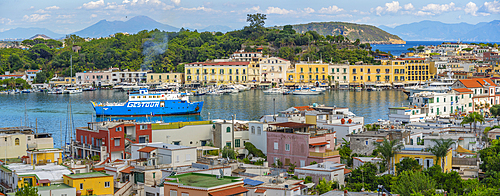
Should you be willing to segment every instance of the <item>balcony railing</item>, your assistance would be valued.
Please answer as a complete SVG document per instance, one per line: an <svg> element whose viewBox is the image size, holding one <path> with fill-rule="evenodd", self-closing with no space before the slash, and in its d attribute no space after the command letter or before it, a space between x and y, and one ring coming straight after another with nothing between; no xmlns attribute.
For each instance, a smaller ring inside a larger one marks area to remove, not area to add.
<svg viewBox="0 0 500 196"><path fill-rule="evenodd" d="M309 152L309 156L316 157L322 157L322 158L334 156L339 155L339 151L328 151L328 150L325 152Z"/></svg>

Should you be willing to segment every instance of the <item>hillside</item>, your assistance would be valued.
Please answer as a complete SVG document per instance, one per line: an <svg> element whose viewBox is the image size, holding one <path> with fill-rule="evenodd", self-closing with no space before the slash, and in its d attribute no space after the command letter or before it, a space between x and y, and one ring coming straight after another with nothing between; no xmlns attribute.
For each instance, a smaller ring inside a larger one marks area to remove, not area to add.
<svg viewBox="0 0 500 196"><path fill-rule="evenodd" d="M378 27L390 33L398 35L405 40L418 41L456 41L460 39L462 41L482 41L489 42L500 41L500 20L496 20L489 22L482 22L474 25L474 24L463 23L448 24L437 21L424 20L424 21L400 25L393 28L385 26Z"/></svg>
<svg viewBox="0 0 500 196"><path fill-rule="evenodd" d="M324 36L329 35L343 35L353 41L359 38L362 43L395 44L403 44L407 43L399 37L386 32L374 26L368 25L351 23L341 22L321 22L317 23L300 24L292 25L295 31L299 33L304 33L308 31L316 31L320 34ZM283 27L277 27L281 29Z"/></svg>

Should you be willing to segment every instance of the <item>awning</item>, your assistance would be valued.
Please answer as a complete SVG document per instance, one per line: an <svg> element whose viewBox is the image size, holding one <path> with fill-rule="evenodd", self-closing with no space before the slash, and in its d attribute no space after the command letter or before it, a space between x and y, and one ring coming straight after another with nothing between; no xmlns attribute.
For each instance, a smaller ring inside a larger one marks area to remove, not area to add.
<svg viewBox="0 0 500 196"><path fill-rule="evenodd" d="M328 84L326 83L320 83L320 86L328 86Z"/></svg>
<svg viewBox="0 0 500 196"><path fill-rule="evenodd" d="M405 84L401 83L393 83L393 85L398 86L403 86Z"/></svg>
<svg viewBox="0 0 500 196"><path fill-rule="evenodd" d="M265 86L270 86L272 84L270 83L261 83L258 85Z"/></svg>
<svg viewBox="0 0 500 196"><path fill-rule="evenodd" d="M234 187L236 188L232 188L223 190L210 193L209 194L209 195L214 196L225 196L239 194L248 192L248 189L247 189L243 187Z"/></svg>
<svg viewBox="0 0 500 196"><path fill-rule="evenodd" d="M130 174L131 172L132 174L131 169L135 169L134 168L133 166L130 166L126 168L120 171L120 172Z"/></svg>
<svg viewBox="0 0 500 196"><path fill-rule="evenodd" d="M376 142L383 142L385 140L379 139L377 139Z"/></svg>
<svg viewBox="0 0 500 196"><path fill-rule="evenodd" d="M144 152L148 153L156 149L157 148L151 147L146 147L139 149L138 152Z"/></svg>
<svg viewBox="0 0 500 196"><path fill-rule="evenodd" d="M461 153L468 153L473 154L473 152L464 148L460 145L459 144L456 150L456 152Z"/></svg>
<svg viewBox="0 0 500 196"><path fill-rule="evenodd" d="M43 180L39 180L38 183L43 184L47 183L51 183L52 182L48 179L41 179Z"/></svg>
<svg viewBox="0 0 500 196"><path fill-rule="evenodd" d="M358 86L360 84L358 83L349 83L350 86Z"/></svg>
<svg viewBox="0 0 500 196"><path fill-rule="evenodd" d="M264 189L258 189L254 192L257 193L264 193L267 191Z"/></svg>
<svg viewBox="0 0 500 196"><path fill-rule="evenodd" d="M326 145L329 143L327 142L319 142L321 143L316 143L308 144L311 146L319 146Z"/></svg>

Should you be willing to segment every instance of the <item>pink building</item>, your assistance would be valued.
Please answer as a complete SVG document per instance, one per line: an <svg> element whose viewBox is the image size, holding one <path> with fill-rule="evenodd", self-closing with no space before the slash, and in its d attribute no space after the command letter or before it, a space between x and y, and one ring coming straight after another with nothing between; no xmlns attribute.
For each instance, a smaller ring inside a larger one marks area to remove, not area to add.
<svg viewBox="0 0 500 196"><path fill-rule="evenodd" d="M322 163L327 161L331 161L336 163L340 163L340 156L337 150L335 152L336 140L335 132L329 130L317 130L313 124L309 124L290 122L283 123L270 124L267 133L267 156L270 167L273 163L277 164L279 160L286 168L290 163L300 167L308 166L312 162Z"/></svg>
<svg viewBox="0 0 500 196"><path fill-rule="evenodd" d="M102 86L109 85L111 80L111 71L85 71L87 72L82 72L76 73L76 83L79 84L90 84L98 86Z"/></svg>

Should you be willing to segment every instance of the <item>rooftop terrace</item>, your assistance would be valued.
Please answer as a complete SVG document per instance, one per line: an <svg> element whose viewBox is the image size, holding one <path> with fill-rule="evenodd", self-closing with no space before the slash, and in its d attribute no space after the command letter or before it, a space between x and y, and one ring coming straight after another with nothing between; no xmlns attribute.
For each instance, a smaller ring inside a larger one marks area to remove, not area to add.
<svg viewBox="0 0 500 196"><path fill-rule="evenodd" d="M99 172L92 172L88 173L79 173L77 174L65 175L73 179L91 178L96 177L106 177L111 176L111 175Z"/></svg>
<svg viewBox="0 0 500 196"><path fill-rule="evenodd" d="M177 179L178 180L180 184L187 186L199 187L208 188L232 183L236 182L241 181L241 178L237 177L225 176L223 178L217 179L215 175L206 174L192 173L186 173L188 174L184 174L167 177L170 179L174 179L172 180L168 180L165 182L173 183L177 183Z"/></svg>

